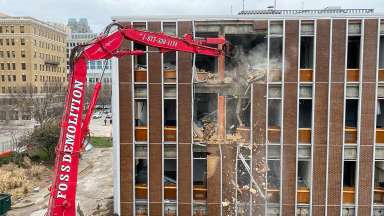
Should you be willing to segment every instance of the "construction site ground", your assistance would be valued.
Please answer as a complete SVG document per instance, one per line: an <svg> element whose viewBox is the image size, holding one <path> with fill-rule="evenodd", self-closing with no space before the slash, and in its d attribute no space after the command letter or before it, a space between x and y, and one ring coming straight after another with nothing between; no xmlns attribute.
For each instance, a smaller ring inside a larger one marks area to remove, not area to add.
<svg viewBox="0 0 384 216"><path fill-rule="evenodd" d="M113 180L112 147L107 148L93 148L82 155L79 166L79 175L78 177L76 205L81 210L78 210L78 215L113 215ZM47 208L49 193L48 188L53 174L51 170L49 174L44 174L36 185L40 185L27 194L21 199L13 200L12 209L7 215L12 216L22 216L26 215L37 216L43 216ZM90 127L92 136L111 136L112 126L108 121L106 125L104 123L104 118L92 120Z"/></svg>

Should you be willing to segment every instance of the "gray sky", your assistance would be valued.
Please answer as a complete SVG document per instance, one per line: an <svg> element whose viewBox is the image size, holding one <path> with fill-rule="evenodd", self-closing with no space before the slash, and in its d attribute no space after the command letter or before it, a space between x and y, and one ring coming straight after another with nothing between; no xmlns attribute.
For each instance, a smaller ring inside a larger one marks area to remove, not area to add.
<svg viewBox="0 0 384 216"><path fill-rule="evenodd" d="M9 15L16 16L31 16L46 21L52 21L62 23L67 23L67 19L71 17L77 18L82 17L87 17L91 27L95 32L101 31L105 25L111 22L110 16L133 16L138 15L142 16L149 15L212 15L224 14L229 15L231 12L231 6L234 14L242 9L242 0L140 0L44 0L0 0L0 11ZM320 9L329 6L334 6L335 4L344 8L373 8L378 12L384 12L384 7L383 0L286 0L277 0L277 9ZM273 4L273 0L245 0L245 9L264 9L268 6Z"/></svg>

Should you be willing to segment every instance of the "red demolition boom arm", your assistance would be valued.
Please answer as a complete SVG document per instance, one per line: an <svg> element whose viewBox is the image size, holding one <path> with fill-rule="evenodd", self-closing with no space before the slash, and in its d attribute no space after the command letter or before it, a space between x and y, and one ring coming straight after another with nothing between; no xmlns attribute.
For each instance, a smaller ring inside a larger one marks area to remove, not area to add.
<svg viewBox="0 0 384 216"><path fill-rule="evenodd" d="M124 39L130 40L140 44L158 48L160 52L179 51L206 55L211 56L219 56L224 54L222 50L207 46L208 44L215 45L224 44L226 39L220 38L210 38L203 40L193 40L192 35L186 35L182 38L167 35L163 33L159 33L137 30L130 27L124 27L117 23L113 23L106 28L106 32L97 38L89 44L74 48L71 56L76 56L71 61L71 73L69 79L69 84L65 104L65 110L62 118L60 138L56 150L56 156L53 181L50 190L50 197L47 216L76 216L76 206L75 201L79 158L79 154L82 149L84 140L88 132L88 128L101 86L101 79L95 86L85 117L82 117L86 84L87 66L87 61L91 60L106 59L114 57L122 57L128 55L143 55L146 51L138 50L119 50ZM110 34L108 33L112 26L117 26L118 30Z"/></svg>

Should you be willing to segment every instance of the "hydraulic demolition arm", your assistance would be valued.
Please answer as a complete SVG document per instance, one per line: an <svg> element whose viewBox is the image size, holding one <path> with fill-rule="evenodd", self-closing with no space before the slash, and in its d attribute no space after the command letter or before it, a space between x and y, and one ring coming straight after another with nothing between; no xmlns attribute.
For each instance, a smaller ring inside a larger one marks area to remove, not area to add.
<svg viewBox="0 0 384 216"><path fill-rule="evenodd" d="M182 38L167 35L163 33L159 33L137 30L130 26L124 27L117 23L113 23L107 27L105 32L88 44L75 47L72 52L70 61L71 63L71 71L69 75L68 88L65 104L65 109L61 123L61 131L59 140L56 150L56 158L55 162L53 182L50 189L50 197L47 215L52 216L76 216L76 206L75 202L79 157L80 152L82 149L85 138L88 133L88 127L97 101L97 97L101 87L101 79L95 86L85 117L83 119L85 89L86 85L87 65L87 61L103 59L108 59L114 57L122 57L132 55L143 55L146 51L138 50L120 50L123 40L125 39L148 46L159 48L160 53L172 51L177 51L186 52L211 56L218 56L223 55L223 51L206 45L217 45L226 43L224 38L209 38L202 40L194 40L192 35L186 35ZM112 27L118 27L113 33L109 34Z"/></svg>

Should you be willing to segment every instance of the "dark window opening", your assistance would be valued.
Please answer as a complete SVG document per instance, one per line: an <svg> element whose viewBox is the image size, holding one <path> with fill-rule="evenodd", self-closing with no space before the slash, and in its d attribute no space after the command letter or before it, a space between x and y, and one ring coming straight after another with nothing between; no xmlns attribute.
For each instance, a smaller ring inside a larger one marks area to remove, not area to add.
<svg viewBox="0 0 384 216"><path fill-rule="evenodd" d="M176 52L167 52L169 53L164 53L163 58L163 74L164 82L176 82Z"/></svg>
<svg viewBox="0 0 384 216"><path fill-rule="evenodd" d="M312 100L308 99L300 99L299 102L299 128L311 128L312 120Z"/></svg>
<svg viewBox="0 0 384 216"><path fill-rule="evenodd" d="M376 124L376 128L384 128L384 100L380 99L378 100L377 101L377 107Z"/></svg>
<svg viewBox="0 0 384 216"><path fill-rule="evenodd" d="M213 93L196 93L195 95L194 108L194 119L195 125L196 123L198 127L202 127L204 123L202 122L216 122L217 118L217 94Z"/></svg>
<svg viewBox="0 0 384 216"><path fill-rule="evenodd" d="M135 54L134 58L135 70L137 69L141 69L146 70L147 66L146 54L145 56L145 53L144 55L140 55L136 56ZM134 46L134 50L141 50L145 51L146 50L146 46L139 44L135 43Z"/></svg>
<svg viewBox="0 0 384 216"><path fill-rule="evenodd" d="M356 161L344 161L344 167L343 183L343 187L355 187L356 169Z"/></svg>
<svg viewBox="0 0 384 216"><path fill-rule="evenodd" d="M348 128L357 128L358 114L358 100L356 99L347 99L346 102L345 107L346 105L345 112L345 127Z"/></svg>
<svg viewBox="0 0 384 216"><path fill-rule="evenodd" d="M207 159L205 158L194 158L193 161L193 183L194 187L199 187L206 188L207 186Z"/></svg>
<svg viewBox="0 0 384 216"><path fill-rule="evenodd" d="M375 162L374 179L374 203L377 204L384 204L383 194L384 186L384 161L377 161Z"/></svg>
<svg viewBox="0 0 384 216"><path fill-rule="evenodd" d="M198 72L203 72L216 73L218 69L217 64L218 66L217 57L213 57L204 55L198 55L200 54L196 55L195 64L196 67ZM214 37L218 37L218 34L214 32L197 32L196 34L196 38L203 38Z"/></svg>
<svg viewBox="0 0 384 216"><path fill-rule="evenodd" d="M380 35L380 39L379 54L379 68L384 68L384 35L382 35L381 37Z"/></svg>
<svg viewBox="0 0 384 216"><path fill-rule="evenodd" d="M147 167L147 159L137 159L135 163L135 183L136 193L135 191L136 198L142 199L146 199L147 197L148 176Z"/></svg>
<svg viewBox="0 0 384 216"><path fill-rule="evenodd" d="M358 69L360 66L360 36L349 36L348 39L348 44L347 63L347 68L350 69Z"/></svg>
<svg viewBox="0 0 384 216"><path fill-rule="evenodd" d="M164 159L164 185L167 185L176 186L177 180L177 163L176 159Z"/></svg>
<svg viewBox="0 0 384 216"><path fill-rule="evenodd" d="M297 184L299 189L302 188L309 189L311 184L311 166L310 161L298 161L298 168L297 173L298 171Z"/></svg>
<svg viewBox="0 0 384 216"><path fill-rule="evenodd" d="M164 125L167 127L176 127L176 100L172 99L166 99L168 100L164 100Z"/></svg>
<svg viewBox="0 0 384 216"><path fill-rule="evenodd" d="M314 45L314 37L301 37L300 57L300 68L303 69L312 69L313 67L313 63Z"/></svg>

